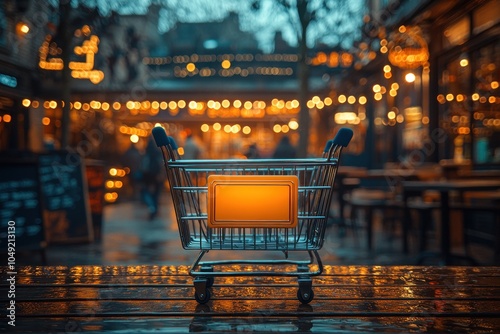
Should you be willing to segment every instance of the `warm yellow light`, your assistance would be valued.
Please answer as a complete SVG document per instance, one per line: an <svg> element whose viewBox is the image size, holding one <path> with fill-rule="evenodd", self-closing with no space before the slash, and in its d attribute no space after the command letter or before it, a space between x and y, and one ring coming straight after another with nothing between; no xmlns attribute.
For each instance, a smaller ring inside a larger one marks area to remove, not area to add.
<svg viewBox="0 0 500 334"><path fill-rule="evenodd" d="M214 123L213 126L212 126L215 131L217 131L221 130L222 127L220 123Z"/></svg>
<svg viewBox="0 0 500 334"><path fill-rule="evenodd" d="M226 99L221 102L221 106L224 108L229 108L230 106L230 101Z"/></svg>
<svg viewBox="0 0 500 334"><path fill-rule="evenodd" d="M240 100L236 100L233 102L233 106L236 108L240 108L242 106L242 102Z"/></svg>
<svg viewBox="0 0 500 334"><path fill-rule="evenodd" d="M251 133L251 128L248 126L244 126L242 130L243 133L247 135Z"/></svg>
<svg viewBox="0 0 500 334"><path fill-rule="evenodd" d="M196 67L195 64L191 63L188 63L186 66L186 70L190 72L191 72L195 71Z"/></svg>
<svg viewBox="0 0 500 334"><path fill-rule="evenodd" d="M231 66L231 62L228 60L223 60L221 64L222 68L227 69L229 69Z"/></svg>
<svg viewBox="0 0 500 334"><path fill-rule="evenodd" d="M330 97L326 97L324 100L324 104L327 106L330 106L333 102L333 101Z"/></svg>
<svg viewBox="0 0 500 334"><path fill-rule="evenodd" d="M491 84L491 88L493 89L497 89L499 86L499 82L497 81L492 81Z"/></svg>
<svg viewBox="0 0 500 334"><path fill-rule="evenodd" d="M468 59L464 58L465 59L461 59L460 62L460 66L463 67L464 67L468 66L469 62L468 63Z"/></svg>
<svg viewBox="0 0 500 334"><path fill-rule="evenodd" d="M451 94L447 94L446 96L446 100L450 102L454 100L454 98L453 94L449 93Z"/></svg>
<svg viewBox="0 0 500 334"><path fill-rule="evenodd" d="M392 83L391 85L391 89L396 90L400 89L399 88L399 84L397 83Z"/></svg>
<svg viewBox="0 0 500 334"><path fill-rule="evenodd" d="M25 98L25 99L22 100L22 105L25 107L29 107L31 105L31 101L30 100Z"/></svg>
<svg viewBox="0 0 500 334"><path fill-rule="evenodd" d="M176 109L177 107L177 103L175 101L171 101L168 103L168 107L171 109Z"/></svg>
<svg viewBox="0 0 500 334"><path fill-rule="evenodd" d="M282 132L281 131L281 125L277 124L276 123L273 127L273 131L276 133Z"/></svg>
<svg viewBox="0 0 500 334"><path fill-rule="evenodd" d="M112 176L116 176L117 174L117 169L115 168L110 168L109 171L109 175Z"/></svg>
<svg viewBox="0 0 500 334"><path fill-rule="evenodd" d="M359 122L359 119L356 114L357 113L351 112L339 112L334 115L334 117L335 123L340 124L347 124L345 123L353 124L358 120Z"/></svg>
<svg viewBox="0 0 500 334"><path fill-rule="evenodd" d="M306 104L309 109L313 108L314 106L315 108L315 103L311 100L307 101L307 104Z"/></svg>
<svg viewBox="0 0 500 334"><path fill-rule="evenodd" d="M409 73L405 75L405 78L406 82L411 83L415 81L416 79L416 78L415 74L411 73Z"/></svg>
<svg viewBox="0 0 500 334"><path fill-rule="evenodd" d="M50 118L48 117L43 117L42 120L42 124L45 125L49 125L50 123Z"/></svg>
<svg viewBox="0 0 500 334"><path fill-rule="evenodd" d="M209 125L207 124L202 124L200 128L202 132L208 132L209 130Z"/></svg>
<svg viewBox="0 0 500 334"><path fill-rule="evenodd" d="M241 130L241 126L238 124L231 126L231 132L236 134L237 133Z"/></svg>
<svg viewBox="0 0 500 334"><path fill-rule="evenodd" d="M372 89L374 93L377 93L381 91L381 86L379 84L375 84Z"/></svg>
<svg viewBox="0 0 500 334"><path fill-rule="evenodd" d="M133 143L137 143L139 140L139 136L135 134L134 134L130 136L130 141Z"/></svg>
<svg viewBox="0 0 500 334"><path fill-rule="evenodd" d="M381 93L378 93L374 94L374 99L378 101L380 101L382 99L382 95Z"/></svg>
<svg viewBox="0 0 500 334"><path fill-rule="evenodd" d="M356 100L355 96L352 96L352 95L348 97L347 101L349 104L353 104L357 101Z"/></svg>
<svg viewBox="0 0 500 334"><path fill-rule="evenodd" d="M387 115L388 119L395 119L396 115L397 114L393 111L389 111Z"/></svg>
<svg viewBox="0 0 500 334"><path fill-rule="evenodd" d="M397 115L396 120L398 123L403 123L404 121L404 116L402 114L398 114L400 115Z"/></svg>
<svg viewBox="0 0 500 334"><path fill-rule="evenodd" d="M288 133L290 129L288 125L284 124L286 125L282 125L281 130L283 133Z"/></svg>
<svg viewBox="0 0 500 334"><path fill-rule="evenodd" d="M26 23L22 22L18 22L16 26L17 30L20 34L25 34L29 33L30 29L28 25Z"/></svg>
<svg viewBox="0 0 500 334"><path fill-rule="evenodd" d="M57 108L57 102L55 101L51 101L49 102L49 106L52 110L53 109Z"/></svg>
<svg viewBox="0 0 500 334"><path fill-rule="evenodd" d="M479 100L479 94L478 93L474 93L472 96L472 100L475 101Z"/></svg>
<svg viewBox="0 0 500 334"><path fill-rule="evenodd" d="M358 99L359 104L363 105L367 103L367 98L364 96L360 96Z"/></svg>
<svg viewBox="0 0 500 334"><path fill-rule="evenodd" d="M293 130L297 130L299 128L299 124L295 119L291 119L293 120L290 120L288 124L289 128Z"/></svg>
<svg viewBox="0 0 500 334"><path fill-rule="evenodd" d="M345 103L347 99L345 95L341 94L343 95L339 95L338 98L338 102L341 103Z"/></svg>
<svg viewBox="0 0 500 334"><path fill-rule="evenodd" d="M225 125L224 128L224 132L229 133L231 132L232 128L232 126L230 125Z"/></svg>
<svg viewBox="0 0 500 334"><path fill-rule="evenodd" d="M391 66L389 65L385 65L383 69L384 72L386 73L391 72Z"/></svg>
<svg viewBox="0 0 500 334"><path fill-rule="evenodd" d="M177 102L179 108L185 108L186 106L186 102L183 100L179 100L178 103Z"/></svg>
<svg viewBox="0 0 500 334"><path fill-rule="evenodd" d="M254 104L250 101L246 101L244 104L244 108L248 110L252 109L253 105Z"/></svg>

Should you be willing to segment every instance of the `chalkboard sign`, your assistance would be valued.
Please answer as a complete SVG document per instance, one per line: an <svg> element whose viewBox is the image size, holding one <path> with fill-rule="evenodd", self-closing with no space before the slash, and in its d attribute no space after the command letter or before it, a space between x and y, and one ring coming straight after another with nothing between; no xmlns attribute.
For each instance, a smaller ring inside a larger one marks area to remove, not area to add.
<svg viewBox="0 0 500 334"><path fill-rule="evenodd" d="M40 187L38 175L38 166L35 158L29 160L19 161L0 161L0 241L1 249L5 250L8 241L15 241L15 247L16 251L30 250L42 250L45 246L45 241L42 210L42 206L40 198ZM14 231L15 237L9 236Z"/></svg>
<svg viewBox="0 0 500 334"><path fill-rule="evenodd" d="M93 240L93 233L91 221L86 177L84 164L80 156L66 151L54 151L49 153L39 155L39 169L41 190L45 225L46 239L48 243L88 242Z"/></svg>

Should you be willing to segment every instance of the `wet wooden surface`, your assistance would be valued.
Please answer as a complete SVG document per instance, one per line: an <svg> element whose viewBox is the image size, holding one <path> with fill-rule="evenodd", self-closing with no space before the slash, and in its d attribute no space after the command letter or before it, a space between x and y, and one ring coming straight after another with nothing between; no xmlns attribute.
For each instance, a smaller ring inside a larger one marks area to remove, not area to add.
<svg viewBox="0 0 500 334"><path fill-rule="evenodd" d="M33 266L18 268L15 287L16 327L8 326L3 306L0 330L11 332L69 333L81 331L85 332L148 333L284 331L289 332L429 332L500 332L500 267L422 267L400 266L326 266L323 274L313 280L314 300L305 306L297 300L297 282L295 278L277 277L221 277L215 279L211 302L200 306L194 299L193 281L186 266L100 266L50 267ZM3 292L9 288L6 280L9 276L5 267L1 272ZM4 306L10 301L5 292L0 297Z"/></svg>

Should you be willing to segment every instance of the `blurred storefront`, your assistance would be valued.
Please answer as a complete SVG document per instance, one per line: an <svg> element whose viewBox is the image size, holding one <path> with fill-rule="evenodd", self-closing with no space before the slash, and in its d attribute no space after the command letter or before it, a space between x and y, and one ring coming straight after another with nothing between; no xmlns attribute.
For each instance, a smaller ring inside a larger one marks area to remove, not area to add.
<svg viewBox="0 0 500 334"><path fill-rule="evenodd" d="M378 54L374 60L356 69L336 86L368 96L368 102L361 115L368 118L367 144L368 154L364 159L359 155L356 163L380 168L389 161L412 166L428 162L442 162L448 165L463 165L478 169L499 167L500 97L499 91L500 41L500 0L480 1L372 1L371 15L366 19L366 32L365 49L373 49Z"/></svg>
<svg viewBox="0 0 500 334"><path fill-rule="evenodd" d="M325 141L341 126L353 127L356 135L344 155L344 163L377 168L389 163L414 164L444 160L459 164L472 164L478 168L490 168L499 163L500 100L499 91L500 42L499 37L500 0L450 1L367 0L371 14L366 16L363 38L350 50L338 50L319 45L311 51L308 61L311 67L310 94L307 106L312 119L308 155L319 155ZM296 144L300 133L296 52L277 35L274 54L260 54L251 35L238 32L237 17L231 16L222 22L201 25L204 40L192 40L198 24L180 24L168 34L159 35L157 31L158 10L151 8L146 14L100 19L91 26L83 24L74 27L74 50L69 63L73 66L70 108L70 147L86 158L104 159L119 167L121 156L131 144L143 148L153 126L160 123L182 146L188 133L193 133L209 158L240 157L249 145L256 143L263 156L269 156L281 136L288 135ZM35 38L27 39L31 47L23 49L28 67L19 66L6 52L11 44L4 38L5 49L0 60L0 80L2 127L1 149L14 148L42 149L43 143L58 146L63 124L62 116L64 105L60 95L60 73L57 40L52 40L55 30L51 29L52 15L48 9L36 2L30 2L29 12L46 12L44 23L39 20ZM20 11L16 16L10 16L6 28L14 29L24 16ZM18 35L18 46L22 46L22 35ZM10 8L3 7L4 17Z"/></svg>

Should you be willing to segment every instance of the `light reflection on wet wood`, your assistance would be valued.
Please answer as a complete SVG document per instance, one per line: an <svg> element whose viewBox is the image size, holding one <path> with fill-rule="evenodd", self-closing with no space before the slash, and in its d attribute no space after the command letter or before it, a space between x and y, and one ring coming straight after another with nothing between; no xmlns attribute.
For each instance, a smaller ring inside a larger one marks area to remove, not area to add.
<svg viewBox="0 0 500 334"><path fill-rule="evenodd" d="M306 331L326 333L335 331L420 332L430 331L439 332L494 332L500 328L500 268L490 267L326 266L324 274L313 279L314 299L309 305L303 305L296 299L297 283L296 278L278 277L216 277L211 300L207 305L199 305L194 299L193 279L188 275L188 266L77 266L73 267L19 267L16 279L16 330L27 332L116 331L134 333L144 329L159 329L163 332L210 331L280 331L289 332ZM6 268L0 268L2 285L6 287ZM1 295L0 300L7 302L7 295ZM6 322L0 324L0 329L6 329ZM270 270L268 266L259 270Z"/></svg>

